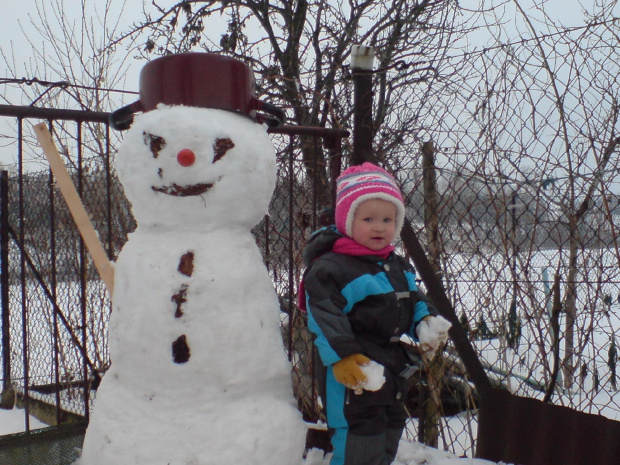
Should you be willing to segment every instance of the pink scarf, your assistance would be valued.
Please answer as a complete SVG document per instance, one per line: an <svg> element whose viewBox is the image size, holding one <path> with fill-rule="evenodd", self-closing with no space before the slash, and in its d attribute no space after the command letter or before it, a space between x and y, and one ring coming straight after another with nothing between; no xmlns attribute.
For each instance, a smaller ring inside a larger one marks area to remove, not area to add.
<svg viewBox="0 0 620 465"><path fill-rule="evenodd" d="M341 237L335 241L332 251L339 254L354 256L369 255L375 255L385 259L396 248L390 244L379 250L373 250L360 244L348 237Z"/></svg>
<svg viewBox="0 0 620 465"><path fill-rule="evenodd" d="M385 259L388 257L391 252L395 250L394 246L390 244L379 250L373 250L360 244L348 237L341 237L335 241L332 250L335 253L352 256L375 255ZM299 285L298 296L298 306L302 312L306 313L306 301L304 281L303 276Z"/></svg>

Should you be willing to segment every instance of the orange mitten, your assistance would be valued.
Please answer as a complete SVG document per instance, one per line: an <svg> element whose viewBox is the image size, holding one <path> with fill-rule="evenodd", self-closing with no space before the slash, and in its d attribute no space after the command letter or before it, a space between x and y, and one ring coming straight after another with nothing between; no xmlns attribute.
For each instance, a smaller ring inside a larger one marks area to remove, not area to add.
<svg viewBox="0 0 620 465"><path fill-rule="evenodd" d="M366 377L360 368L360 366L366 365L370 362L369 358L361 354L354 354L345 357L332 365L333 373L336 380L340 383L348 387L353 388L357 387L361 384L366 382Z"/></svg>

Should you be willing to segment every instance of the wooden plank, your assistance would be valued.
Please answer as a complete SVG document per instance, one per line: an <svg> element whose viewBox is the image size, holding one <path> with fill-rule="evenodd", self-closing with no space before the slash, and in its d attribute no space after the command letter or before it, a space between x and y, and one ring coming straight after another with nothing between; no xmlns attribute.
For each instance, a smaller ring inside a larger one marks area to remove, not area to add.
<svg viewBox="0 0 620 465"><path fill-rule="evenodd" d="M109 260L82 202L48 130L45 122L33 126L37 139L43 150L59 188L63 196L100 276L111 296L113 295L114 275L113 263Z"/></svg>

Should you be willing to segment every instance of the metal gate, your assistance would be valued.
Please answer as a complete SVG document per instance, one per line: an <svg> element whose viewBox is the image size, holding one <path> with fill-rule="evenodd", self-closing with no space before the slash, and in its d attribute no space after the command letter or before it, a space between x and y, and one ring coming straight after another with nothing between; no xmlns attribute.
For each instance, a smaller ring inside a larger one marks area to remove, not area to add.
<svg viewBox="0 0 620 465"><path fill-rule="evenodd" d="M31 418L35 417L49 425L73 424L72 439L88 421L94 392L110 363L107 344L107 328L111 302L62 197L57 190L50 170L42 162L40 169L27 171L28 161L36 156L38 145L29 143L30 126L46 120L85 207L110 259L115 259L135 224L113 168L113 154L118 135L109 129L107 113L0 106L0 116L15 118L14 123L17 170L2 172L0 178L0 212L2 331L2 406L23 408L25 432L0 439L0 450L24 450L25 445L40 442L43 449L48 448L49 436L31 428ZM341 140L349 134L345 130L285 126L270 129L278 155L278 182L268 215L253 231L281 303L283 335L290 358L294 362L293 381L302 411L308 416L317 411L315 394L299 388L313 373L295 363L313 349L309 338L297 340L299 320L291 303L295 301L297 281L302 269L300 247L308 233L320 223L321 212L331 201L334 180L340 169Z"/></svg>

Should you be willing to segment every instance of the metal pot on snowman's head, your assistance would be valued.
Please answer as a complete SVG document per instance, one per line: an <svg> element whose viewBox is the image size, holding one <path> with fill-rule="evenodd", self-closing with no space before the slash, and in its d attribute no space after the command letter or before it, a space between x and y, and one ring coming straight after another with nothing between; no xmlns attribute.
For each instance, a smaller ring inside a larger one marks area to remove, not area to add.
<svg viewBox="0 0 620 465"><path fill-rule="evenodd" d="M110 114L110 126L117 130L126 130L132 125L134 113L154 110L161 103L168 105L180 105L228 110L245 115L260 123L264 123L271 127L277 127L283 124L285 117L284 111L255 97L255 81L253 71L241 61L229 57L208 53L184 53L164 56L151 61L144 66L140 73L139 90L139 100L117 110Z"/></svg>

